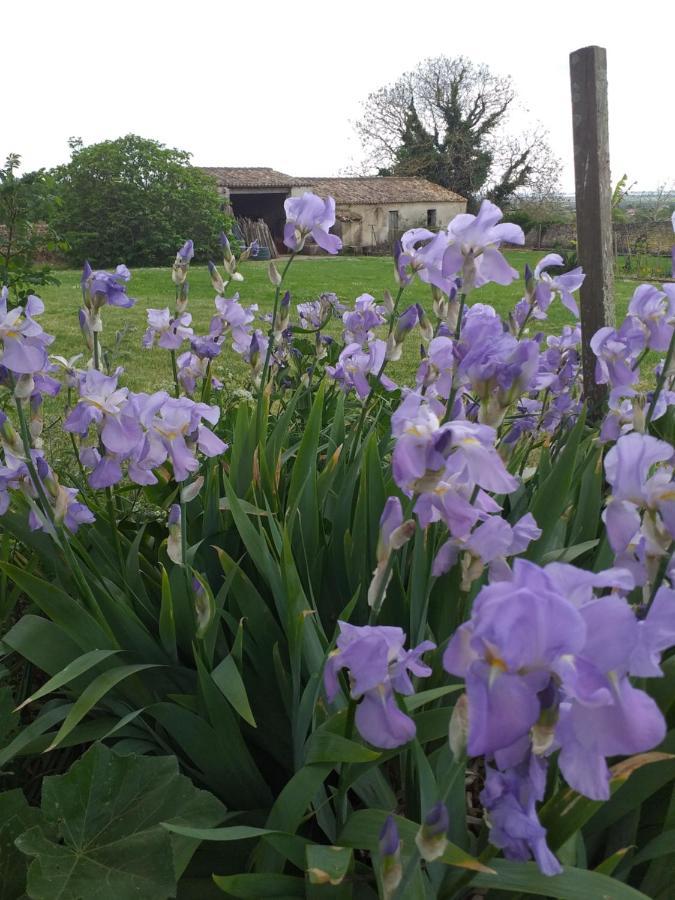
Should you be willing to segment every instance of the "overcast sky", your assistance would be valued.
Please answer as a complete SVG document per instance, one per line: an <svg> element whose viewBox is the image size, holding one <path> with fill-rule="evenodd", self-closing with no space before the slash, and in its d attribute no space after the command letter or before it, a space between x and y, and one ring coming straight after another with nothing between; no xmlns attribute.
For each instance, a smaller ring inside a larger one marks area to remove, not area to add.
<svg viewBox="0 0 675 900"><path fill-rule="evenodd" d="M352 125L368 92L390 82L425 56L459 54L489 65L495 73L511 75L526 113L516 118L516 124L538 121L549 131L552 145L562 161L562 189L573 191L568 52L593 43L608 48L611 162L614 181L625 172L640 191L675 181L673 105L673 44L675 5L671 0L605 3L600 0L567 0L563 3L441 0L402 3L397 0L340 0L295 4L278 0L179 0L59 0L25 0L3 5L1 61L3 86L0 119L0 157L18 151L27 170L67 161L69 135L91 143L133 132L191 152L196 165L268 165L293 175L334 175L360 160L360 148Z"/></svg>

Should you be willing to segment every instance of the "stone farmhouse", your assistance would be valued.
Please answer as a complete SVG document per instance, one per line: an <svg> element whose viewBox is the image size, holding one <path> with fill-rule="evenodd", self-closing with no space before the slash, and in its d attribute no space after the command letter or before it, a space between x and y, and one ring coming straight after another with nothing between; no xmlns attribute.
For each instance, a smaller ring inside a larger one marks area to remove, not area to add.
<svg viewBox="0 0 675 900"><path fill-rule="evenodd" d="M455 215L466 211L466 199L454 192L421 178L414 177L380 176L330 178L316 177L298 178L267 168L204 167L203 170L215 178L219 191L237 218L264 219L276 243L281 242L285 217L283 205L286 198L310 191L322 196L333 196L336 202L336 224L332 231L341 236L345 248L357 253L372 252L378 248L390 248L396 237L409 228L423 226L434 230L446 226Z"/></svg>

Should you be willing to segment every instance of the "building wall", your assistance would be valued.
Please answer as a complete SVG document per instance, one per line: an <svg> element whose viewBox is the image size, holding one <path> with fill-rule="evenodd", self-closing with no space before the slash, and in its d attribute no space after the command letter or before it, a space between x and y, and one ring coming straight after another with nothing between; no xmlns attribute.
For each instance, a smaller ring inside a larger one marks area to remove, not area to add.
<svg viewBox="0 0 675 900"><path fill-rule="evenodd" d="M344 246L357 247L373 247L390 243L401 232L413 227L427 227L427 212L432 209L436 210L436 228L445 227L456 215L466 211L466 205L464 201L437 202L395 203L387 205L362 204L338 205L338 211L348 211L361 217L361 221L342 223L342 238ZM398 226L395 234L390 231L390 212L398 212Z"/></svg>

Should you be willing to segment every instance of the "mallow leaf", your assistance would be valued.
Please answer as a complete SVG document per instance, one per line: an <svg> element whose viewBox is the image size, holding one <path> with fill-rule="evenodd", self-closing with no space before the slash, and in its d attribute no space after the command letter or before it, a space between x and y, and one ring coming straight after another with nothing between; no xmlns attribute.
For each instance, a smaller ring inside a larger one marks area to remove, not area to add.
<svg viewBox="0 0 675 900"><path fill-rule="evenodd" d="M40 810L29 806L21 790L18 789L0 793L0 900L16 900L25 896L27 860L14 846L15 839L28 828L36 825L41 819Z"/></svg>
<svg viewBox="0 0 675 900"><path fill-rule="evenodd" d="M203 827L219 824L225 818L225 809L215 797L194 787L188 778L179 774L176 757L119 756L101 744L96 744L63 775L44 778L42 793L42 808L47 828L34 827L25 832L15 844L25 854L34 858L28 870L28 895L35 900L139 900L163 900L175 896L176 885L199 841L168 832L160 823L167 822Z"/></svg>

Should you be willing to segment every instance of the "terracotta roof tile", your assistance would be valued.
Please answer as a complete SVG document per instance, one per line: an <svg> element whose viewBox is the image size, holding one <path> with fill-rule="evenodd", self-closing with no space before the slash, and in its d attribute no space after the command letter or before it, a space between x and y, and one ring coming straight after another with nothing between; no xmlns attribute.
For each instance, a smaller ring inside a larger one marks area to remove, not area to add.
<svg viewBox="0 0 675 900"><path fill-rule="evenodd" d="M240 188L245 187L256 188L291 187L297 184L297 179L268 167L201 167L203 171L215 177L220 184L229 188Z"/></svg>
<svg viewBox="0 0 675 900"><path fill-rule="evenodd" d="M297 178L267 167L202 167L203 171L215 177L220 185L231 189L298 188L304 187L322 196L333 196L337 204L388 204L408 202L462 202L466 199L455 192L419 177L382 176L344 177L340 178L322 177Z"/></svg>
<svg viewBox="0 0 675 900"><path fill-rule="evenodd" d="M422 178L393 176L371 176L367 177L323 178L295 178L296 185L306 186L317 194L333 196L337 204L389 204L407 202L463 202L465 198L450 190Z"/></svg>

